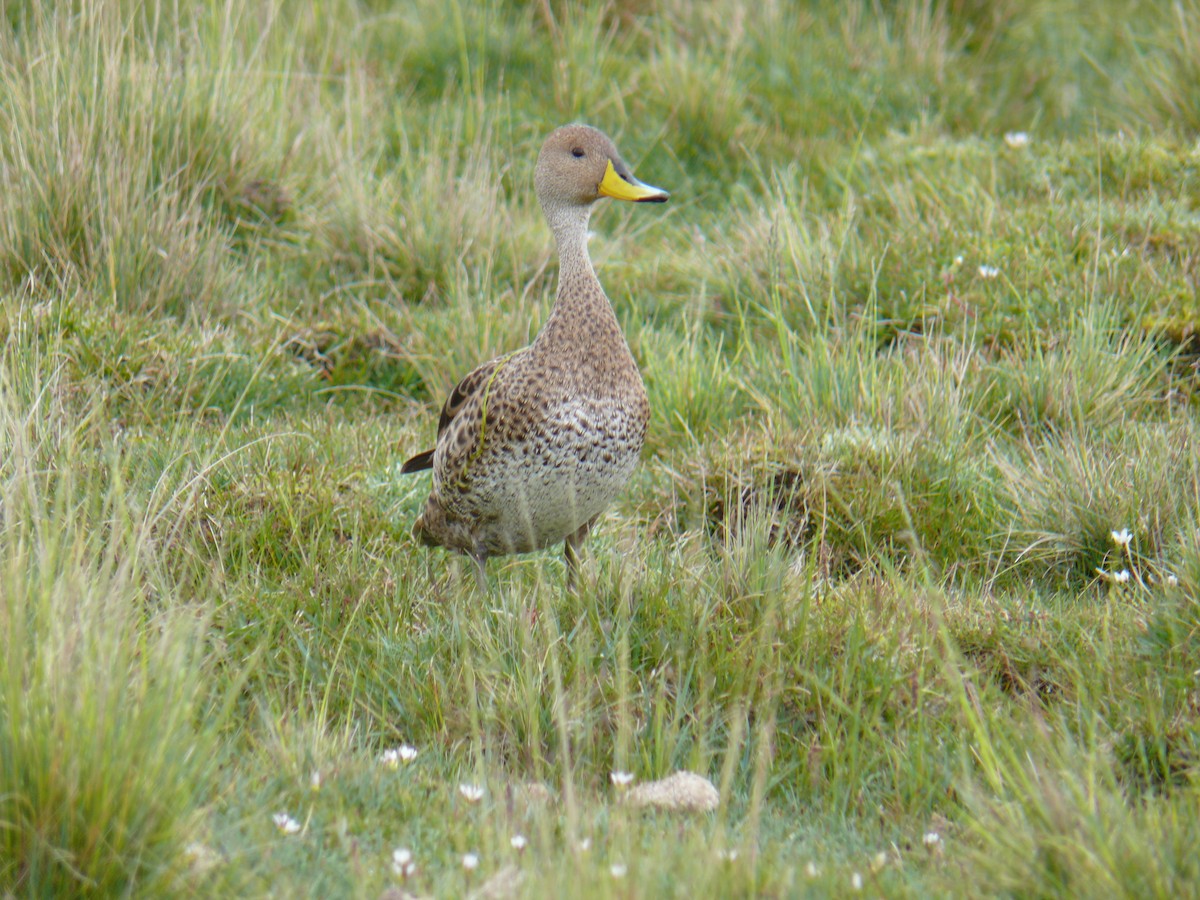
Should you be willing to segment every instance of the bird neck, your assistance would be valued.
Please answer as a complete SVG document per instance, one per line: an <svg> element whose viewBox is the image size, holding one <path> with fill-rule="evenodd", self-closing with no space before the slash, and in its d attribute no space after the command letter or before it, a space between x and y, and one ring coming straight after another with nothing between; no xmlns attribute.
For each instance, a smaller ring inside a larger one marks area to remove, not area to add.
<svg viewBox="0 0 1200 900"><path fill-rule="evenodd" d="M546 207L546 217L556 238L560 268L555 304L540 337L546 342L566 341L588 345L597 349L615 344L626 345L618 321L594 271L587 248L587 238L591 207L571 205Z"/></svg>
<svg viewBox="0 0 1200 900"><path fill-rule="evenodd" d="M562 282L568 277L573 278L596 279L587 247L587 239L591 210L591 206L553 206L546 210L546 215L556 240L560 267L560 297Z"/></svg>

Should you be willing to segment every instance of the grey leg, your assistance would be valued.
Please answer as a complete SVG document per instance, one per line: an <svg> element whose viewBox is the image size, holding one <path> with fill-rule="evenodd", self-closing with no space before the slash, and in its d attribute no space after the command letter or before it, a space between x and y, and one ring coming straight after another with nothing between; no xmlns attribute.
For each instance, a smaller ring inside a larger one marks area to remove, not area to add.
<svg viewBox="0 0 1200 900"><path fill-rule="evenodd" d="M487 593L487 587L486 566L487 554L486 550L481 547L477 547L476 552L469 555L475 564L476 568L475 572L476 576L478 590L482 593Z"/></svg>
<svg viewBox="0 0 1200 900"><path fill-rule="evenodd" d="M566 588L569 593L573 593L576 588L577 577L579 565L579 556L582 545L589 533L595 519L587 522L572 534L567 536L564 542L564 558L566 566Z"/></svg>

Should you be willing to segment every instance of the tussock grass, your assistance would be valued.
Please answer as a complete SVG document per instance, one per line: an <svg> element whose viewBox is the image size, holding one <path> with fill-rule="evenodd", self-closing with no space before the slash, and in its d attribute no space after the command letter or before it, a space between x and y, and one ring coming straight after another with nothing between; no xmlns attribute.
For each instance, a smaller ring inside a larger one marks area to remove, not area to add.
<svg viewBox="0 0 1200 900"><path fill-rule="evenodd" d="M212 735L196 721L205 710L203 634L208 616L190 600L190 590L164 573L156 538L166 508L132 496L125 487L132 461L96 430L90 418L72 416L55 396L63 387L60 379L31 377L6 353L0 373L0 423L4 462L0 467L0 582L5 600L0 617L4 664L0 710L0 844L3 848L0 878L13 890L77 896L173 891L185 869L182 850L202 820L211 774Z"/></svg>
<svg viewBox="0 0 1200 900"><path fill-rule="evenodd" d="M1200 488L1197 415L1195 4L903 2L821 5L674 2L378 4L266 0L248 4L6 5L0 23L0 785L0 891L21 895L464 895L515 877L511 896L845 895L854 885L876 895L1180 896L1196 881ZM416 546L408 534L428 484L397 476L400 459L429 445L443 392L478 361L526 343L550 311L554 250L530 189L536 151L549 128L576 118L604 127L642 178L673 192L665 209L599 208L590 251L644 374L654 413L642 468L592 539L579 595L565 596L555 555L494 560L485 597L466 566ZM711 777L723 799L716 813L683 817L626 806L612 771L649 781L682 768ZM390 868L394 848L411 849L417 869L403 882ZM402 743L418 756L392 770L379 756Z"/></svg>

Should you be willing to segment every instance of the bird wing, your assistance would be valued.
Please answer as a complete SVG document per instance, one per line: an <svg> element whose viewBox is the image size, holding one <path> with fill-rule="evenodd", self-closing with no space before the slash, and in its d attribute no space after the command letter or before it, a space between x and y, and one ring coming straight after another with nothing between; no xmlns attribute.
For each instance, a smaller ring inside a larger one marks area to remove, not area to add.
<svg viewBox="0 0 1200 900"><path fill-rule="evenodd" d="M415 455L404 463L401 468L401 473L406 474L432 468L436 445L447 428L464 407L469 399L484 387L498 367L510 357L502 356L482 364L461 379L450 393L441 410L434 448Z"/></svg>

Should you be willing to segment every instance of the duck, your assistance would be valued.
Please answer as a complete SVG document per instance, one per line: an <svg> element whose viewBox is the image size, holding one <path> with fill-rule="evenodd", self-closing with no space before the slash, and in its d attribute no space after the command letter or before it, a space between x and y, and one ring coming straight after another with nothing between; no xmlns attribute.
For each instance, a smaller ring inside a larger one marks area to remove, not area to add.
<svg viewBox="0 0 1200 900"><path fill-rule="evenodd" d="M432 469L432 489L412 531L419 544L451 550L474 560L479 589L486 590L486 562L491 557L531 552L562 543L568 592L575 589L583 544L597 520L630 481L644 443L651 411L643 381L615 313L595 273L588 251L589 222L594 205L603 198L640 203L666 203L670 194L636 179L609 136L586 124L571 124L555 129L544 141L537 159L534 182L539 204L555 240L559 264L558 282L552 310L531 345L484 362L456 383L441 409L434 448L410 457L401 467L402 475Z"/></svg>

